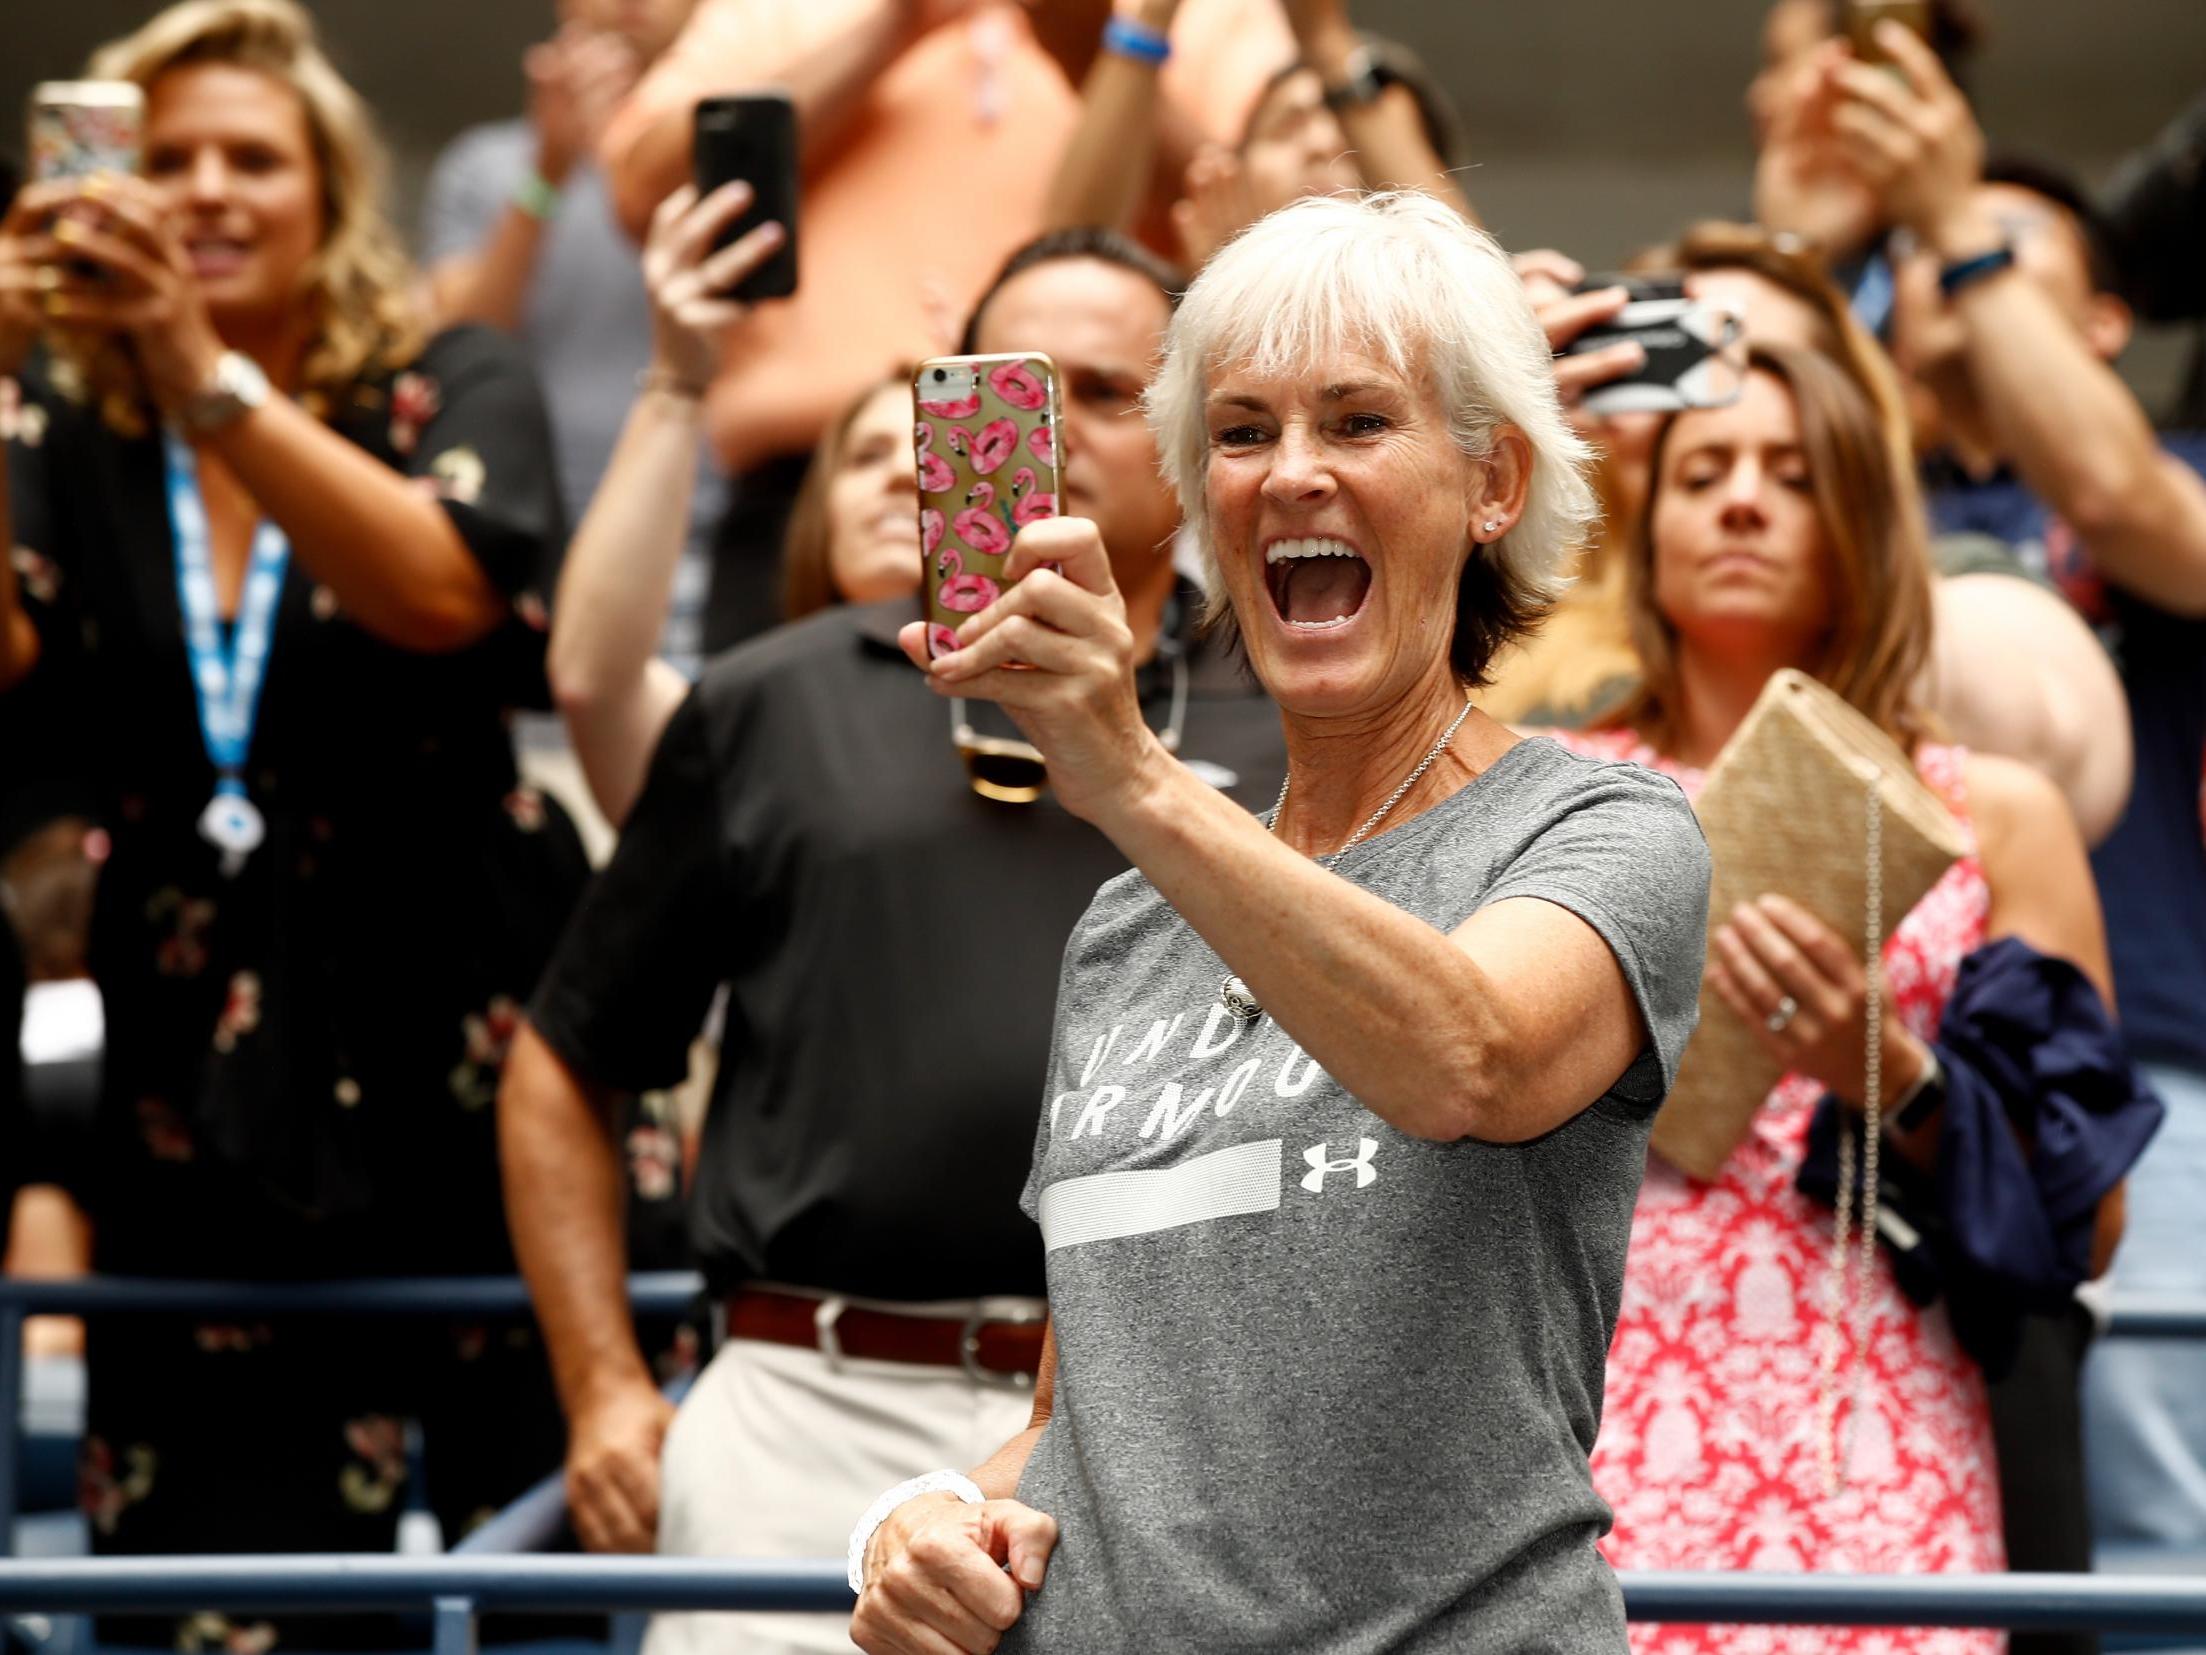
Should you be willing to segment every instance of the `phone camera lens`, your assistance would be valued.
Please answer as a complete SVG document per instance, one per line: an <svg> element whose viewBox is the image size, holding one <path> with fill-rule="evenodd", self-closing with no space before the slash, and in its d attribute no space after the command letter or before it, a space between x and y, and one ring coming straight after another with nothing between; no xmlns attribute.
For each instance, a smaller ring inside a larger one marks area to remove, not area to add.
<svg viewBox="0 0 2206 1655"><path fill-rule="evenodd" d="M947 370L938 368L933 371L933 377L936 382L944 382L947 378Z"/></svg>

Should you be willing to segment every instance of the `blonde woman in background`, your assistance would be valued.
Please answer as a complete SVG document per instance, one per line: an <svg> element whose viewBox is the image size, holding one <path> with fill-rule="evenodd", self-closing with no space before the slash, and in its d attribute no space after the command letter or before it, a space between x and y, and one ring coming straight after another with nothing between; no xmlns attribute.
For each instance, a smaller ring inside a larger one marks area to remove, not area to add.
<svg viewBox="0 0 2206 1655"><path fill-rule="evenodd" d="M100 1150L83 1190L100 1271L141 1276L296 1278L508 1268L489 1109L517 1014L585 873L566 818L517 782L503 714L544 696L542 613L529 588L562 530L543 406L511 346L481 329L425 337L408 309L414 278L379 207L380 153L364 107L320 53L308 13L288 0L191 0L99 51L89 73L145 89L144 173L27 187L0 228L0 354L13 435L0 510L0 688L39 678L69 686L89 725L81 750L112 840L92 923L92 964L107 1007ZM451 1534L557 1460L560 1432L539 1356L508 1338L137 1322L94 1327L82 1486L95 1550L107 1553L388 1549L404 1500L403 1413L426 1417L438 1446L436 1502ZM142 1621L105 1633L160 1642L228 1633ZM468 1409L495 1409L496 1430L464 1428Z"/></svg>

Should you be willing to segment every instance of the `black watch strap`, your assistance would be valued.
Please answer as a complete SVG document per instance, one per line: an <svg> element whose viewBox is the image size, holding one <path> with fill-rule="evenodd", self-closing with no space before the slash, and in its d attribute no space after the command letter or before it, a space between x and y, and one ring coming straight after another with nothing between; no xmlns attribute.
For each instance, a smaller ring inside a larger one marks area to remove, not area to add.
<svg viewBox="0 0 2206 1655"><path fill-rule="evenodd" d="M1400 77L1380 63L1368 47L1361 47L1350 55L1345 66L1344 78L1338 83L1328 84L1323 88L1323 100L1327 107L1337 113L1352 109L1366 107L1375 102L1389 85L1396 83Z"/></svg>

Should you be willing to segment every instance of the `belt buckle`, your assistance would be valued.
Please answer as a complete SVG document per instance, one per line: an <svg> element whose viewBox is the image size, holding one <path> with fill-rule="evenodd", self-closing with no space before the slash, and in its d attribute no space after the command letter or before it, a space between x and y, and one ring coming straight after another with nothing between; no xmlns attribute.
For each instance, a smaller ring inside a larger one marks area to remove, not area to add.
<svg viewBox="0 0 2206 1655"><path fill-rule="evenodd" d="M999 1371L984 1367L979 1361L979 1334L982 1327L991 1323L1011 1325L1031 1325L1043 1320L1045 1314L1022 1308L1007 1314L989 1314L985 1308L977 1308L966 1316L960 1329L959 1348L960 1364L968 1377L976 1383L991 1385L1024 1393L1034 1389L1034 1377L1022 1371Z"/></svg>

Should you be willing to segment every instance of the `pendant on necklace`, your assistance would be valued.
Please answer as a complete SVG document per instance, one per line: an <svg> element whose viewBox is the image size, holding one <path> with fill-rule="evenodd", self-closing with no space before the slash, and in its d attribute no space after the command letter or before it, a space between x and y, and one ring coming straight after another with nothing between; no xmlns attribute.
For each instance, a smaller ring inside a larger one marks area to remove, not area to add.
<svg viewBox="0 0 2206 1655"><path fill-rule="evenodd" d="M1238 975L1228 975L1222 981L1220 991L1221 1002L1225 1009L1237 1022L1246 1023L1255 1021L1264 1015L1262 1007Z"/></svg>

